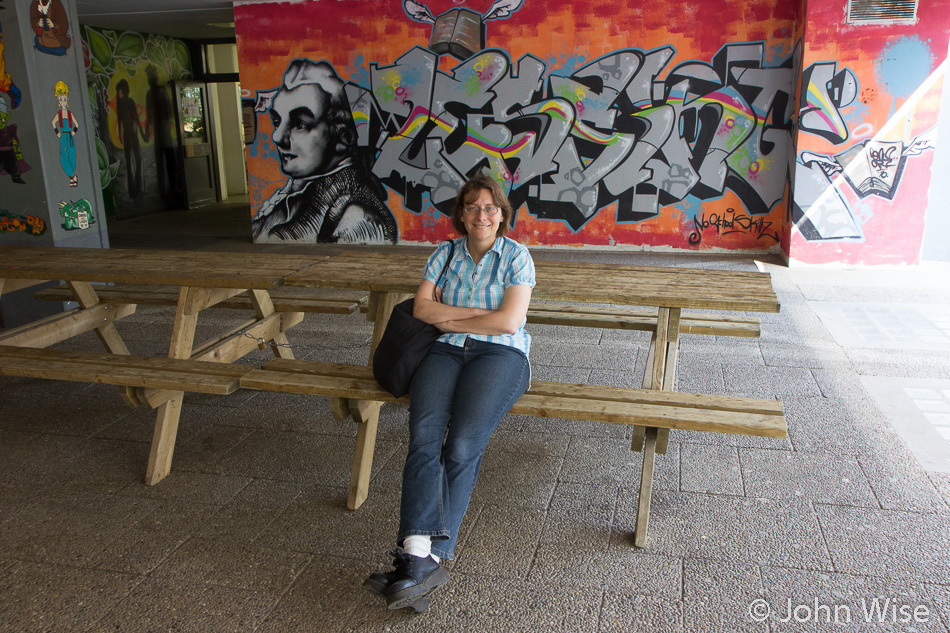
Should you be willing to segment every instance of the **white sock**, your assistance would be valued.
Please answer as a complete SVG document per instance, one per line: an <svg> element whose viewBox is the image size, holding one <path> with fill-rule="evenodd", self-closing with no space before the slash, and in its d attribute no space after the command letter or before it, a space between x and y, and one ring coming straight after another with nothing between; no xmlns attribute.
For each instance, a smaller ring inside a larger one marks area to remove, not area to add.
<svg viewBox="0 0 950 633"><path fill-rule="evenodd" d="M427 535L411 535L404 538L403 548L406 553L410 555L424 558L431 556L436 562L440 562L440 558L431 553L431 538Z"/></svg>

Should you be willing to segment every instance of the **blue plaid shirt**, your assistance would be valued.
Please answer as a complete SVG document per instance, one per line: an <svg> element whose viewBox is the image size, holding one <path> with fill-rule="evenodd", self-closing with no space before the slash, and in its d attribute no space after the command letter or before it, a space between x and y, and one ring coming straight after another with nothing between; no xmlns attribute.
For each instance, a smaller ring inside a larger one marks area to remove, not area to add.
<svg viewBox="0 0 950 633"><path fill-rule="evenodd" d="M495 244L476 265L467 248L467 238L463 237L454 240L454 253L440 285L443 289L442 302L446 305L496 310L500 308L505 290L510 286L519 285L535 286L535 267L528 250L524 245L505 237L496 238ZM461 347L467 338L512 346L528 356L531 338L525 330L525 322L523 320L516 333L509 335L490 335L459 333L445 333L437 340ZM429 258L424 273L425 279L435 284L443 268L450 249L449 242L443 242Z"/></svg>

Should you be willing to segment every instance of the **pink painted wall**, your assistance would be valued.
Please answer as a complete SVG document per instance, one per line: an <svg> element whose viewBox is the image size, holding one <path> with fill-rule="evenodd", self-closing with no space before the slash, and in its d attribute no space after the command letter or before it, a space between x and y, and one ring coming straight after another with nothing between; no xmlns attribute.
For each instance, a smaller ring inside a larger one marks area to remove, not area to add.
<svg viewBox="0 0 950 633"><path fill-rule="evenodd" d="M950 29L950 0L920 2L916 25L858 26L845 24L846 4L835 0L808 0L805 26L803 67L814 71L803 76L807 91L800 111L793 213L794 226L790 247L791 261L815 264L879 265L918 264L927 209L936 131ZM824 87L830 81L841 89L838 99Z"/></svg>

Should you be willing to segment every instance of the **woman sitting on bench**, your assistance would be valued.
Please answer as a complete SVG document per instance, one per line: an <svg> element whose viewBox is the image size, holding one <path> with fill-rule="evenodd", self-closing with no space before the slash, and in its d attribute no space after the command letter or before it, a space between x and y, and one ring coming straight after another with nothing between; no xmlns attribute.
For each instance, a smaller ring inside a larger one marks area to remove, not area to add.
<svg viewBox="0 0 950 633"><path fill-rule="evenodd" d="M389 609L427 604L424 597L448 581L448 572L440 566L440 559L452 560L462 518L467 510L486 444L501 420L528 387L530 375L528 357L530 337L524 328L535 276L534 263L526 247L505 237L514 211L498 183L480 172L465 184L458 193L452 213L453 228L464 237L454 240L454 251L444 242L427 261L424 278L415 295L414 315L443 332L414 375L410 386L409 452L404 466L399 530L392 572L372 574L363 584L372 591L386 596ZM452 257L440 288L435 286L451 249Z"/></svg>

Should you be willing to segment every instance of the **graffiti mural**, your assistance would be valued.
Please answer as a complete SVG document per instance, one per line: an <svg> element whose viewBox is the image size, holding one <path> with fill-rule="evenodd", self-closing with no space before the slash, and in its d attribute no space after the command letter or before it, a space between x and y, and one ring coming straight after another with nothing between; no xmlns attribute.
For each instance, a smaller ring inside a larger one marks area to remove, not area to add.
<svg viewBox="0 0 950 633"><path fill-rule="evenodd" d="M810 242L841 240L863 242L866 238L864 225L873 214L865 199L893 201L897 194L908 159L935 148L936 127L909 139L905 130L894 139L893 123L877 130L862 124L861 131L866 137L856 142L842 112L857 101L860 89L855 73L849 68L838 70L836 61L814 63L803 73L800 118L800 131L819 137L836 149L832 154L806 150L799 152L791 217L801 237ZM906 62L896 65L890 60L900 53L904 60L929 56L921 51L922 43L916 40L902 40L886 48L876 63L876 73L895 94L890 103L889 120L893 119L898 98L905 99L927 80L931 67L925 62L907 67Z"/></svg>
<svg viewBox="0 0 950 633"><path fill-rule="evenodd" d="M438 71L438 53L416 46L389 65L370 64L369 87L346 82L345 93L356 127L359 148L374 150L372 173L401 197L404 208L420 214L428 203L447 215L456 192L469 174L483 168L502 184L516 209L522 205L538 219L561 222L576 232L607 206L613 206L617 222L638 222L657 217L660 208L691 196L700 200L719 197L730 188L752 216L768 213L784 196L788 161L792 146L793 87L796 70L794 54L775 66L765 66L762 43L727 45L708 63L690 60L671 69L663 82L656 79L676 53L670 46L654 50L626 49L595 60L566 76L548 72L545 63L529 54L514 65L503 50L485 49L447 72ZM281 117L274 114L276 98L270 90L257 95L257 111L271 113L282 171L292 176L287 156L299 161ZM293 178L264 203L254 220L258 236L272 221L275 203L296 190ZM758 230L756 238L776 243L776 232ZM286 208L277 218L295 215ZM288 238L300 239L291 231L282 232Z"/></svg>
<svg viewBox="0 0 950 633"><path fill-rule="evenodd" d="M192 78L190 56L185 41L162 36L81 26L87 80L91 98L100 178L106 208L120 218L181 206L184 197L179 176L179 142L171 96L170 82Z"/></svg>
<svg viewBox="0 0 950 633"><path fill-rule="evenodd" d="M273 114L272 99L293 59L326 65L340 81L356 129L356 153L378 199L394 217L396 240L434 243L452 234L446 213L459 186L473 171L483 170L501 183L514 206L511 236L529 245L654 247L697 250L800 250L807 261L830 261L854 243L889 263L891 243L906 260L923 224L919 195L926 196L941 86L932 77L946 44L950 0L921 7L917 24L876 29L841 27L840 3L751 0L648 5L589 0L546 4L535 0L302 0L291 7L249 0L234 7L244 104L254 104L252 121L245 121L252 221L259 227L280 218L273 209L302 185L286 169L287 140ZM296 239L261 229L256 239ZM899 213L896 208L910 203L916 208Z"/></svg>
<svg viewBox="0 0 950 633"><path fill-rule="evenodd" d="M353 115L348 104L343 83L329 64L295 59L287 68L280 88L265 95L258 94L259 109L269 114L274 130L272 137L282 172L289 177L286 183L265 201L253 219L254 238L328 242L396 242L396 224L392 214L384 205L384 192L375 177L365 168L361 154L357 148L357 133Z"/></svg>
<svg viewBox="0 0 950 633"><path fill-rule="evenodd" d="M27 234L33 236L40 236L47 232L47 226L43 219L30 215L20 215L14 214L4 209L0 209L0 233L5 232L18 232Z"/></svg>

